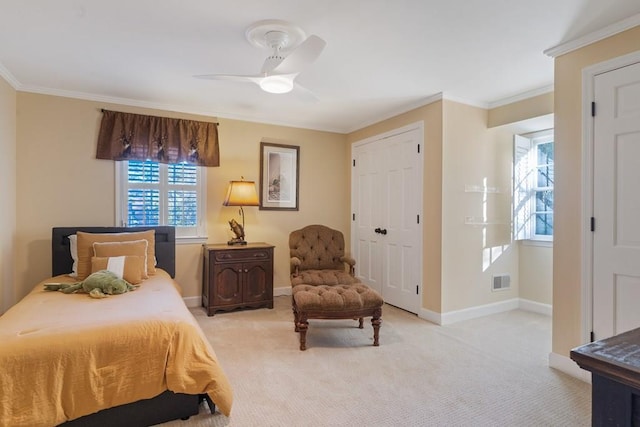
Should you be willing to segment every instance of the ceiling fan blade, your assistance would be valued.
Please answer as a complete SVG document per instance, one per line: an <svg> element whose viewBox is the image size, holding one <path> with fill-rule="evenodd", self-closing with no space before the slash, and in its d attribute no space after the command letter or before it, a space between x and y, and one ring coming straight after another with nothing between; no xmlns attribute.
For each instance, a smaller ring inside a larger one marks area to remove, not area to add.
<svg viewBox="0 0 640 427"><path fill-rule="evenodd" d="M213 74L209 74L207 75L194 75L193 77L201 79L214 80L220 80L242 82L252 82L257 84L265 77L261 75L235 75Z"/></svg>
<svg viewBox="0 0 640 427"><path fill-rule="evenodd" d="M310 90L296 82L294 82L294 88L297 97L303 101L308 102L319 102L319 98Z"/></svg>
<svg viewBox="0 0 640 427"><path fill-rule="evenodd" d="M289 74L298 73L308 65L315 61L322 52L327 43L324 40L317 36L311 35L293 51L279 64L273 68L270 74Z"/></svg>

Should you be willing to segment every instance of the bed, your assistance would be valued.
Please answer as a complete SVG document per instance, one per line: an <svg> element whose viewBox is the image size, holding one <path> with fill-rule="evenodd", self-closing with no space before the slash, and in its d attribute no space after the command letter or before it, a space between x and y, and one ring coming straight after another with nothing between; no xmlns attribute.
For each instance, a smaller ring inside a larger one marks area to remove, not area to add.
<svg viewBox="0 0 640 427"><path fill-rule="evenodd" d="M0 425L23 426L83 426L96 425L143 426L156 424L197 414L203 399L208 402L213 413L216 405L220 412L228 416L231 410L232 394L228 380L217 360L214 352L197 323L183 302L178 285L173 279L175 272L175 230L171 227L133 228L101 227L59 227L52 230L52 277L40 283L21 301L0 317ZM82 233L101 234L140 232L153 229L156 272L143 281L135 291L102 299L92 299L86 293L69 294L45 291L43 283L72 283L77 279L67 276L75 262L71 256L69 236Z"/></svg>

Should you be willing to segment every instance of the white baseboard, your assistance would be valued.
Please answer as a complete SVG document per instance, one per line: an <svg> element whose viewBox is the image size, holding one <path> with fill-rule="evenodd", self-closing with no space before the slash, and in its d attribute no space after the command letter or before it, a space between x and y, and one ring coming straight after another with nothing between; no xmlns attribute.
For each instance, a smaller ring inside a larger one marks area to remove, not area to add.
<svg viewBox="0 0 640 427"><path fill-rule="evenodd" d="M520 298L515 298L504 301L472 307L460 310L452 311L444 313L439 313L421 308L417 316L423 319L439 325L446 325L462 321L499 313L516 309L520 309L550 316L552 315L552 306Z"/></svg>
<svg viewBox="0 0 640 427"><path fill-rule="evenodd" d="M519 309L523 310L537 313L549 316L552 316L552 305L548 304L545 304L525 299L519 298Z"/></svg>
<svg viewBox="0 0 640 427"><path fill-rule="evenodd" d="M418 313L418 317L425 320L438 325L442 325L441 314L433 311L422 308L421 308Z"/></svg>
<svg viewBox="0 0 640 427"><path fill-rule="evenodd" d="M573 361L569 357L565 356L552 352L549 355L549 366L576 378L591 384L591 373L587 371L582 369Z"/></svg>
<svg viewBox="0 0 640 427"><path fill-rule="evenodd" d="M188 308L193 308L200 307L201 303L201 299L200 295L195 297L184 297L183 300L185 304Z"/></svg>
<svg viewBox="0 0 640 427"><path fill-rule="evenodd" d="M443 313L441 317L442 325L452 324L457 322L499 313L512 310L519 308L519 302L517 298L508 300L484 305L481 305L460 310L452 311L445 313Z"/></svg>
<svg viewBox="0 0 640 427"><path fill-rule="evenodd" d="M279 296L290 296L291 294L291 286L289 285L290 286L275 287L273 290L273 295L274 297Z"/></svg>

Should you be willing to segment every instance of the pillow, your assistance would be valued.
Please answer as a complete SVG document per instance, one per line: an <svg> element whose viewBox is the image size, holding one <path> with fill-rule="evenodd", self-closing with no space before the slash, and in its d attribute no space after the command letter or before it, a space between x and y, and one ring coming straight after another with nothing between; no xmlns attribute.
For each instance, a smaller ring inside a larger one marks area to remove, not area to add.
<svg viewBox="0 0 640 427"><path fill-rule="evenodd" d="M146 230L148 231L121 233L90 233L79 231L76 233L77 237L77 252L78 256L77 275L77 280L84 280L91 272L91 259L94 255L93 242L120 242L138 240L143 239L148 241L147 256L147 270L148 274L155 274L155 230Z"/></svg>
<svg viewBox="0 0 640 427"><path fill-rule="evenodd" d="M94 256L97 257L109 257L132 256L137 256L143 258L142 278L148 278L148 267L147 260L148 242L145 240L134 240L136 241L114 242L93 242Z"/></svg>
<svg viewBox="0 0 640 427"><path fill-rule="evenodd" d="M77 277L77 266L78 262L77 243L77 236L78 235L75 234L67 236L70 242L70 254L73 260L72 271L69 275L69 276L73 277Z"/></svg>
<svg viewBox="0 0 640 427"><path fill-rule="evenodd" d="M140 256L119 256L115 257L92 257L91 262L91 272L94 273L101 270L107 270L113 272L119 277L134 285L142 282L143 278L143 268L146 266L144 257Z"/></svg>

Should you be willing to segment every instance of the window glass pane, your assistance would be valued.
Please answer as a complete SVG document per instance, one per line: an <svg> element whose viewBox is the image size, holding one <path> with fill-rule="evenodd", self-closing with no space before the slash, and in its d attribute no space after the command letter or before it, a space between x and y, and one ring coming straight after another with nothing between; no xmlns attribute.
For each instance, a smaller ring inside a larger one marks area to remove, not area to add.
<svg viewBox="0 0 640 427"><path fill-rule="evenodd" d="M545 191L536 191L536 195L535 204L536 205L535 212L553 212L553 190L547 190Z"/></svg>
<svg viewBox="0 0 640 427"><path fill-rule="evenodd" d="M197 191L178 191L170 190L168 193L168 225L177 226L197 226L197 221L198 206L197 199Z"/></svg>
<svg viewBox="0 0 640 427"><path fill-rule="evenodd" d="M128 183L159 183L159 167L158 163L149 161L128 161Z"/></svg>
<svg viewBox="0 0 640 427"><path fill-rule="evenodd" d="M547 143L541 143L536 145L537 165L536 187L553 187L554 175L554 159L553 142L549 142Z"/></svg>
<svg viewBox="0 0 640 427"><path fill-rule="evenodd" d="M196 166L185 164L168 164L168 183L170 184L197 185L197 173Z"/></svg>
<svg viewBox="0 0 640 427"><path fill-rule="evenodd" d="M548 166L542 166L537 168L537 180L536 187L553 187L554 183L554 165Z"/></svg>
<svg viewBox="0 0 640 427"><path fill-rule="evenodd" d="M538 165L545 165L554 163L554 159L553 142L549 142L547 143L543 143L537 144L537 153Z"/></svg>
<svg viewBox="0 0 640 427"><path fill-rule="evenodd" d="M553 213L546 213L544 214L535 214L535 234L538 235L553 236Z"/></svg>
<svg viewBox="0 0 640 427"><path fill-rule="evenodd" d="M127 222L129 226L146 226L150 225L154 226L159 225L159 199L160 195L158 190L144 189L137 189L133 188L128 190L128 203Z"/></svg>

